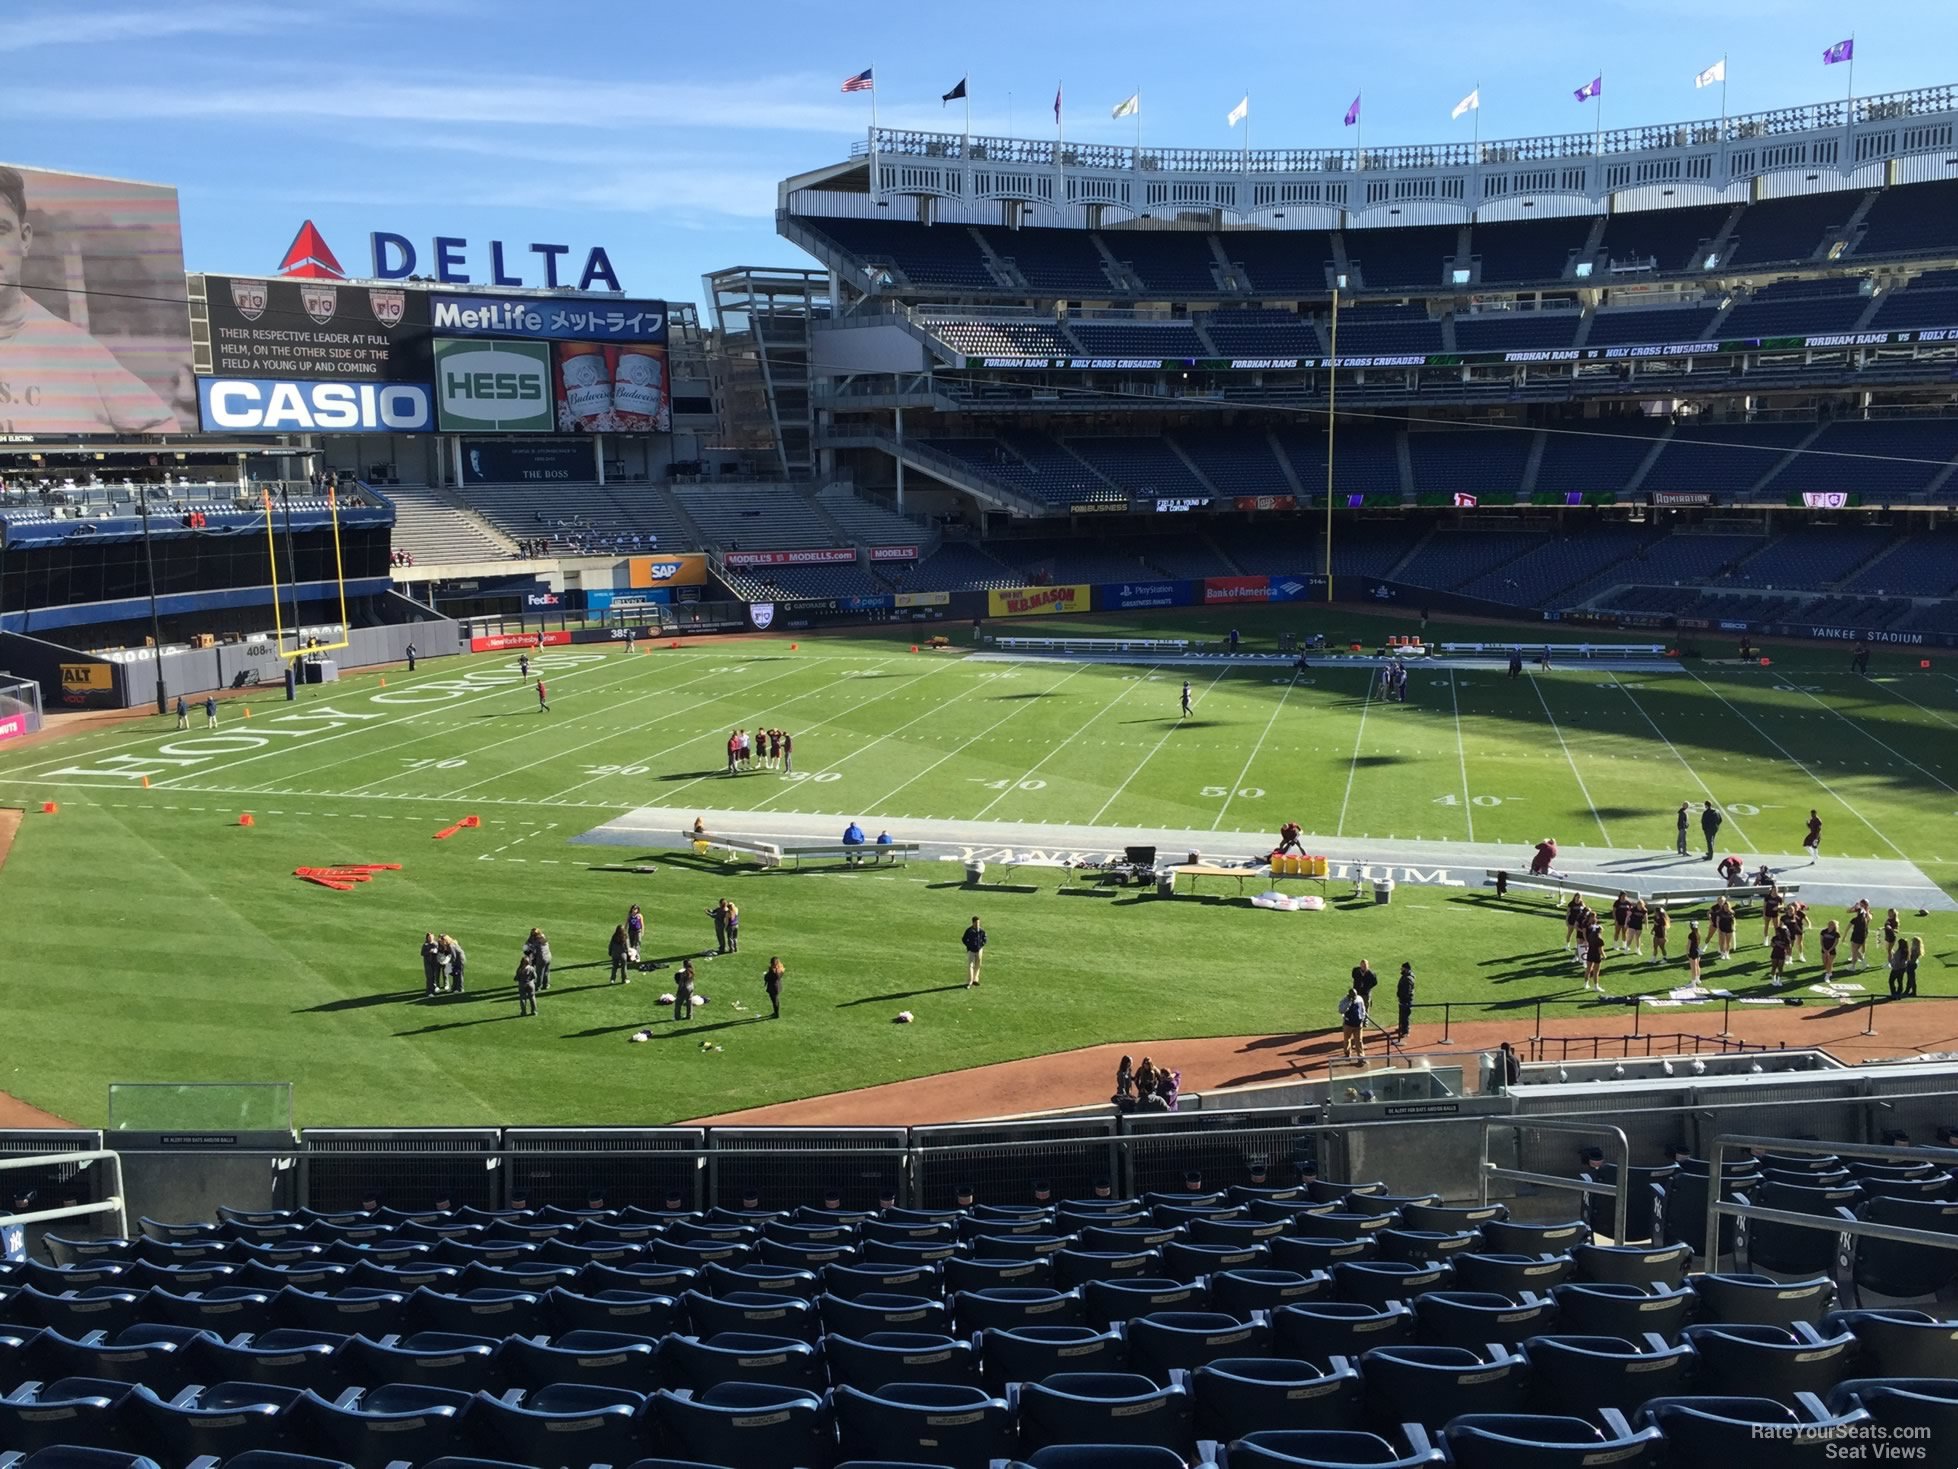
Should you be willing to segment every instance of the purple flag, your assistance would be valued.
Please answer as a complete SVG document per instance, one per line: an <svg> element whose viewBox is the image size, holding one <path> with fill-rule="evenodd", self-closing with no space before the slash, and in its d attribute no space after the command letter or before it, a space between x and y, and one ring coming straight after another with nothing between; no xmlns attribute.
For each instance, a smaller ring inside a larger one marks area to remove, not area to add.
<svg viewBox="0 0 1958 1469"><path fill-rule="evenodd" d="M1357 94L1344 115L1344 126L1356 126L1360 122L1361 108L1361 96Z"/></svg>
<svg viewBox="0 0 1958 1469"><path fill-rule="evenodd" d="M1828 65L1852 61L1854 52L1854 37L1839 42L1825 49L1823 56L1823 64Z"/></svg>
<svg viewBox="0 0 1958 1469"><path fill-rule="evenodd" d="M1601 74L1574 91L1575 99L1580 103L1600 96L1602 91L1602 76Z"/></svg>

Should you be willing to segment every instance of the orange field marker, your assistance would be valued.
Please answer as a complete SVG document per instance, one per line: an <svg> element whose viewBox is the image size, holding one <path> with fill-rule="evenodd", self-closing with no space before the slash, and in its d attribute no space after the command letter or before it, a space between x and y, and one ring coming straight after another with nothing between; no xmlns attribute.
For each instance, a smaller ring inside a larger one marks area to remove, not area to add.
<svg viewBox="0 0 1958 1469"><path fill-rule="evenodd" d="M245 812L240 815L238 822L239 827L255 827L255 818L253 814L249 812Z"/></svg>

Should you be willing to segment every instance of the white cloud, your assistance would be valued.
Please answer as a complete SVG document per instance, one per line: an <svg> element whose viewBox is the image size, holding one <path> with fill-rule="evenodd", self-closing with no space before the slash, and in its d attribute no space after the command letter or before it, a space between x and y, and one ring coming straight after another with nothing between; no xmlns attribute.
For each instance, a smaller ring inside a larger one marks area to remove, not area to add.
<svg viewBox="0 0 1958 1469"><path fill-rule="evenodd" d="M17 52L63 46L103 46L197 35L235 35L256 27L290 24L288 15L276 8L246 5L194 6L136 11L93 10L81 5L70 5L43 15L11 18L0 32L0 52Z"/></svg>

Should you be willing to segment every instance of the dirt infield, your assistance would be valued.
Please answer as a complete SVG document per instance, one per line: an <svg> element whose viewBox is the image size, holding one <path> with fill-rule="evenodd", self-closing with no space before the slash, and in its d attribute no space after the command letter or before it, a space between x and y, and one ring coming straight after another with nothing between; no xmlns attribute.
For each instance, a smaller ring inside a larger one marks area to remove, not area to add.
<svg viewBox="0 0 1958 1469"><path fill-rule="evenodd" d="M987 1118L1104 1102L1110 1094L1118 1060L1125 1054L1180 1070L1186 1091L1323 1077L1323 1063L1339 1051L1337 1030L1264 1036L1132 1041L981 1067L699 1119L718 1124L906 1126ZM1728 1017L1735 1038L1753 1045L1826 1050L1844 1062L1890 1059L1958 1049L1958 1000L1927 1000L1876 1004L1873 1017L1865 1004L1733 1009ZM1718 1008L1645 1013L1639 1037L1600 1034L1611 1028L1592 1015L1546 1020L1537 1055L1547 1060L1693 1052L1693 1033L1708 1037L1702 1049L1717 1051ZM1408 1054L1460 1055L1495 1049L1505 1038L1529 1055L1528 1021L1455 1021L1444 1046L1440 1025L1416 1025L1405 1044ZM1368 1044L1369 1057L1382 1060L1382 1044L1376 1032Z"/></svg>

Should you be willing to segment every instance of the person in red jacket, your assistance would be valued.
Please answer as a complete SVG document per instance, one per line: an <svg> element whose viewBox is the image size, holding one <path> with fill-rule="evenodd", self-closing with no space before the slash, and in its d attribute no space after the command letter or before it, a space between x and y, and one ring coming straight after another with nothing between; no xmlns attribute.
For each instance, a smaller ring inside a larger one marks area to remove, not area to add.
<svg viewBox="0 0 1958 1469"><path fill-rule="evenodd" d="M1549 873L1553 862L1557 855L1557 846L1554 839L1545 838L1536 845L1530 869L1531 876L1541 876Z"/></svg>
<svg viewBox="0 0 1958 1469"><path fill-rule="evenodd" d="M550 707L547 701L547 689L544 681L540 678L536 684L536 689L540 712L548 712Z"/></svg>

